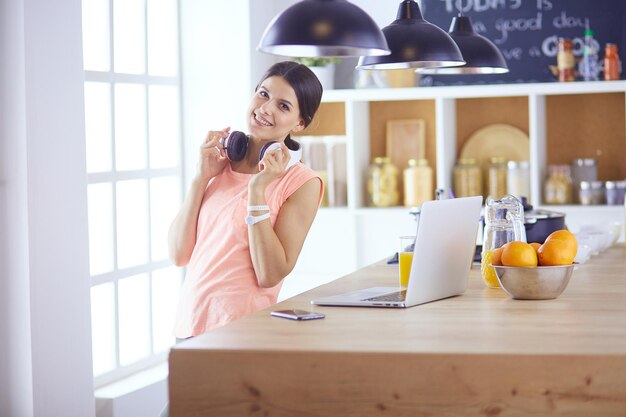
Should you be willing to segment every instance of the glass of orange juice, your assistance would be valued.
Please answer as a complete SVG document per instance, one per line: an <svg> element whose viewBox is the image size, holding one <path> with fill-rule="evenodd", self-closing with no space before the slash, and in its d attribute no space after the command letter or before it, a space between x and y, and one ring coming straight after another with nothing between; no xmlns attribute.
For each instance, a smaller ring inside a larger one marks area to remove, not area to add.
<svg viewBox="0 0 626 417"><path fill-rule="evenodd" d="M402 236L399 238L400 242L398 255L399 263L399 286L405 287L408 285L413 256L413 251L415 240L415 236Z"/></svg>

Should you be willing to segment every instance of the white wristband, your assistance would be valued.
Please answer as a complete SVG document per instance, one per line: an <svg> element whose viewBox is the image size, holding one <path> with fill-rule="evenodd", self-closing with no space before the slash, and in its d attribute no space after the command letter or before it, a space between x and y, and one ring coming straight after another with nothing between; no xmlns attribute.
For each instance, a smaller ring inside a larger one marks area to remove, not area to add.
<svg viewBox="0 0 626 417"><path fill-rule="evenodd" d="M248 213L249 212L254 211L270 211L269 205L249 205L247 208Z"/></svg>
<svg viewBox="0 0 626 417"><path fill-rule="evenodd" d="M253 225L263 220L270 218L270 214L269 212L259 216L253 216L249 215L245 217L245 223L248 225Z"/></svg>

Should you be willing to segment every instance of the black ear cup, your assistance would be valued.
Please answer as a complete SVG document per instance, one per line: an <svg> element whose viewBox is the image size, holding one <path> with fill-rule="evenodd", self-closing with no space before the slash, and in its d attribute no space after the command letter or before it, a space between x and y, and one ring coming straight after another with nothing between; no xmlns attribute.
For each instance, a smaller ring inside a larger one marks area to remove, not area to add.
<svg viewBox="0 0 626 417"><path fill-rule="evenodd" d="M247 150L249 137L245 133L238 131L232 131L228 137L222 140L222 145L226 152L226 156L233 161L239 161L245 157Z"/></svg>

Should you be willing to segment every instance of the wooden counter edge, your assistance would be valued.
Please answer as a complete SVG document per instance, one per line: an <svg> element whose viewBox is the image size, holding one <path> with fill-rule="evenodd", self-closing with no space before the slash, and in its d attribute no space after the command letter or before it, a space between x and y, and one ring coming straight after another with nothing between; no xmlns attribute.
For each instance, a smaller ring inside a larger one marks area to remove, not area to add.
<svg viewBox="0 0 626 417"><path fill-rule="evenodd" d="M234 351L173 349L170 355L170 417L209 416L269 416L276 417L299 416L313 417L346 416L414 416L418 415L455 416L523 416L527 415L576 416L624 416L626 408L626 356L566 355L411 354L328 352Z"/></svg>

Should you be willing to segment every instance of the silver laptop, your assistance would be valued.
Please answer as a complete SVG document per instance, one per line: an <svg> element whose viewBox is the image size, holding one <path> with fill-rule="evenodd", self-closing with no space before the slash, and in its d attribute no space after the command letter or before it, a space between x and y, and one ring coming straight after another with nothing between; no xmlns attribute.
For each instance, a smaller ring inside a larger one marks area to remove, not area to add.
<svg viewBox="0 0 626 417"><path fill-rule="evenodd" d="M482 196L432 201L424 203L421 208L414 249L409 283L407 287L374 287L313 300L311 304L329 306L352 306L405 308L461 294L466 290L476 243L482 200Z"/></svg>

